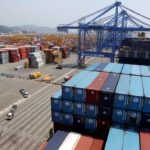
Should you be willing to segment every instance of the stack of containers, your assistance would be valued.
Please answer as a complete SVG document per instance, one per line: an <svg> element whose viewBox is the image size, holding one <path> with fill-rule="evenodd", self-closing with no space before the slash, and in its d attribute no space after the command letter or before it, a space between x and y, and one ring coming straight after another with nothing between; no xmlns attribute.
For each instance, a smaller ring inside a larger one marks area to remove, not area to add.
<svg viewBox="0 0 150 150"><path fill-rule="evenodd" d="M43 49L42 51L45 53L46 57L46 63L58 63L62 61L62 53L59 51L58 51L51 49Z"/></svg>
<svg viewBox="0 0 150 150"><path fill-rule="evenodd" d="M86 115L87 111L85 111L86 105L86 89L94 80L99 74L98 72L90 72L90 73L86 75L86 77L74 87L74 93L73 97L74 103L73 109L74 119L74 125L76 128L76 129L80 130L86 128L84 129L91 130L95 130L96 124L95 120L87 117L85 119L85 113ZM91 113L89 110L89 114L91 117ZM94 116L96 115L94 114L93 114ZM93 112L95 111L94 109Z"/></svg>
<svg viewBox="0 0 150 150"><path fill-rule="evenodd" d="M139 134L136 132L134 132L130 131L117 128L115 128L111 127L109 132L105 147L105 150L140 150L140 143Z"/></svg>
<svg viewBox="0 0 150 150"><path fill-rule="evenodd" d="M101 120L109 119L108 118L109 114L108 114L109 112L105 108L100 105L100 101L101 101L100 97L100 93L101 89L103 86L109 75L109 73L105 73L101 72L102 73L99 73L98 77L87 87L86 92L86 114L85 112L86 116L86 128L90 130L94 130L101 129Z"/></svg>
<svg viewBox="0 0 150 150"><path fill-rule="evenodd" d="M98 77L99 73L97 72L82 71L76 76L62 86L62 94L60 90L55 96L54 95L51 99L52 118L53 122L63 124L65 125L74 127L75 130L80 131L84 129L91 130L96 130L97 126L97 125L98 105L88 104L86 106L86 90L93 81Z"/></svg>
<svg viewBox="0 0 150 150"><path fill-rule="evenodd" d="M26 59L27 57L26 48L24 47L18 47L18 50L20 55L20 59Z"/></svg>
<svg viewBox="0 0 150 150"><path fill-rule="evenodd" d="M44 52L40 51L38 52L36 52L30 53L28 57L29 63L30 68L38 68L44 65L45 65L45 60L46 62L45 57L45 56Z"/></svg>
<svg viewBox="0 0 150 150"><path fill-rule="evenodd" d="M143 84L144 94L143 106L141 120L141 130L146 131L150 131L150 78L148 77L142 77Z"/></svg>
<svg viewBox="0 0 150 150"><path fill-rule="evenodd" d="M89 74L89 71L83 71L81 72L74 77L69 81L62 86L62 92L61 90L56 93L52 98L51 96L51 105L52 115L52 119L54 123L63 124L62 119L63 109L66 112L66 111L69 112L73 113L72 112L73 106L72 99L73 101L74 90L74 86L75 86L81 81ZM71 114L71 118L67 118L70 119L71 125L73 120L73 118ZM64 109L66 108L63 108L63 104L64 106L66 105L68 106L66 110ZM68 122L64 123L66 124L67 123L68 125ZM66 116L70 117L69 115Z"/></svg>
<svg viewBox="0 0 150 150"><path fill-rule="evenodd" d="M150 41L148 40L143 40L139 38L140 39L124 39L122 46L123 46L121 50L120 51L119 58L119 62L121 63L125 63L138 64L149 65L150 63L150 51L149 53L150 45Z"/></svg>
<svg viewBox="0 0 150 150"><path fill-rule="evenodd" d="M21 46L26 49L26 55L28 58L28 56L31 51L31 45L24 45L26 46Z"/></svg>
<svg viewBox="0 0 150 150"><path fill-rule="evenodd" d="M80 134L79 134L72 132L57 131L55 134L48 143L44 149L45 150L51 150L49 149L56 150L84 150L82 149L89 150L103 150L104 146L104 141L99 139L92 138L87 136L83 136Z"/></svg>
<svg viewBox="0 0 150 150"><path fill-rule="evenodd" d="M6 50L0 49L0 64L4 64L9 62L9 58L8 51Z"/></svg>
<svg viewBox="0 0 150 150"><path fill-rule="evenodd" d="M115 122L121 123L127 126L128 127L139 127L140 125L141 114L143 103L143 93L142 78L139 76L133 76L125 75L121 75L115 92L114 103L114 107L112 119L114 123Z"/></svg>
<svg viewBox="0 0 150 150"><path fill-rule="evenodd" d="M100 100L100 107L99 112L100 116L98 120L98 129L102 130L100 131L105 131L107 132L109 130L110 126L112 119L111 121L112 115L113 105L114 93L120 76L119 74L111 73L110 73L109 77L108 77L100 91L99 102Z"/></svg>
<svg viewBox="0 0 150 150"><path fill-rule="evenodd" d="M60 47L60 51L61 51L63 59L64 58L68 58L70 54L70 51L68 47Z"/></svg>
<svg viewBox="0 0 150 150"><path fill-rule="evenodd" d="M20 55L18 53L18 48L6 48L4 49L8 50L9 56L9 62L18 62L20 59Z"/></svg>

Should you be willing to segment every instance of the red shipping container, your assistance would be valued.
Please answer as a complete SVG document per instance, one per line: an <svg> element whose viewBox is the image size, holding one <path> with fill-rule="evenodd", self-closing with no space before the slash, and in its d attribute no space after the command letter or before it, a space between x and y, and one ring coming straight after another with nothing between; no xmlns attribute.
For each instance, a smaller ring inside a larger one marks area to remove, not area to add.
<svg viewBox="0 0 150 150"><path fill-rule="evenodd" d="M97 122L97 129L100 131L109 131L110 127L110 123L111 124L109 120L104 120L98 119Z"/></svg>
<svg viewBox="0 0 150 150"><path fill-rule="evenodd" d="M84 136L83 136L82 135L75 149L76 150L90 150L91 144L92 146L93 138L88 137Z"/></svg>
<svg viewBox="0 0 150 150"><path fill-rule="evenodd" d="M150 150L150 133L148 133L140 132L140 141L141 145L140 143L141 147L141 150Z"/></svg>
<svg viewBox="0 0 150 150"><path fill-rule="evenodd" d="M104 148L104 141L102 140L97 139L93 139L93 140L90 150L103 150Z"/></svg>
<svg viewBox="0 0 150 150"><path fill-rule="evenodd" d="M109 75L109 73L107 73L101 72L97 78L87 87L86 92L86 103L90 104L94 104L98 105L99 101L99 93L102 87Z"/></svg>

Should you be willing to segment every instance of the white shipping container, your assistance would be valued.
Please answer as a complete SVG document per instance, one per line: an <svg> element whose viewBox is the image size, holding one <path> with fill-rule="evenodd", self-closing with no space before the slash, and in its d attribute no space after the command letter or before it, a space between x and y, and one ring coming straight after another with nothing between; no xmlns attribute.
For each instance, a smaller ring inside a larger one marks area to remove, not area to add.
<svg viewBox="0 0 150 150"><path fill-rule="evenodd" d="M59 150L74 150L80 139L81 135L76 133L71 132L71 133L68 134L68 135L60 147Z"/></svg>

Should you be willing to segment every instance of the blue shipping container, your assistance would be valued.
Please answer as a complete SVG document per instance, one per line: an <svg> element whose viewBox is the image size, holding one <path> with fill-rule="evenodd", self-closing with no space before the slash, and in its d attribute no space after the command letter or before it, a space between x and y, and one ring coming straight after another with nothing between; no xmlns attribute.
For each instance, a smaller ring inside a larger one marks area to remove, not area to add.
<svg viewBox="0 0 150 150"><path fill-rule="evenodd" d="M138 65L132 65L132 70L131 74L133 75L137 75L140 76L141 75L140 66Z"/></svg>
<svg viewBox="0 0 150 150"><path fill-rule="evenodd" d="M142 66L141 64L140 68L142 77L143 76L147 76L150 77L150 71L148 67L149 66Z"/></svg>
<svg viewBox="0 0 150 150"><path fill-rule="evenodd" d="M113 128L111 127L109 132L105 147L105 150L122 150L123 145L124 131L121 129Z"/></svg>
<svg viewBox="0 0 150 150"><path fill-rule="evenodd" d="M85 115L88 117L97 118L98 112L98 106L96 105L91 104L87 104L86 106L86 110Z"/></svg>
<svg viewBox="0 0 150 150"><path fill-rule="evenodd" d="M123 150L140 150L140 145L139 134L135 132L127 131L125 131L124 138L123 146Z"/></svg>
<svg viewBox="0 0 150 150"><path fill-rule="evenodd" d="M45 150L51 150L49 149L54 150L58 150L61 145L67 136L68 134L68 132L60 131L58 130L55 134L49 141L48 143L44 149Z"/></svg>
<svg viewBox="0 0 150 150"><path fill-rule="evenodd" d="M99 74L98 72L91 72L83 78L85 79L83 80L78 84L75 86L74 91L74 100L79 101L85 102L85 98L86 94L85 91L86 93L86 89L93 81Z"/></svg>
<svg viewBox="0 0 150 150"><path fill-rule="evenodd" d="M85 121L85 129L92 130L93 131L97 129L97 120L92 118L86 118Z"/></svg>
<svg viewBox="0 0 150 150"><path fill-rule="evenodd" d="M121 73L124 74L128 74L128 75L132 74L132 65L128 64L124 64L123 68Z"/></svg>
<svg viewBox="0 0 150 150"><path fill-rule="evenodd" d="M99 72L103 72L104 68L109 64L107 63L101 62L103 63L101 63L93 70Z"/></svg>
<svg viewBox="0 0 150 150"><path fill-rule="evenodd" d="M88 75L89 71L81 71L81 72L67 82L62 86L62 95L63 99L70 100L74 99L73 98L73 90L74 86L75 86L79 83Z"/></svg>
<svg viewBox="0 0 150 150"><path fill-rule="evenodd" d="M56 123L61 123L62 119L62 113L60 112L52 111L52 121Z"/></svg>
<svg viewBox="0 0 150 150"><path fill-rule="evenodd" d="M115 109L114 107L112 115L112 121L114 122L121 123L125 123L126 115L126 114L125 110L121 109Z"/></svg>
<svg viewBox="0 0 150 150"><path fill-rule="evenodd" d="M78 102L74 102L73 108L73 112L74 114L84 116L85 114L85 104L83 103Z"/></svg>
<svg viewBox="0 0 150 150"><path fill-rule="evenodd" d="M63 100L62 105L63 112L65 112L72 113L73 111L73 102L71 101L67 101Z"/></svg>
<svg viewBox="0 0 150 150"><path fill-rule="evenodd" d="M73 116L72 115L67 113L63 113L62 116L62 123L66 125L72 125L73 123Z"/></svg>
<svg viewBox="0 0 150 150"><path fill-rule="evenodd" d="M144 97L145 97L143 101L144 105L143 103L143 107L142 111L145 112L149 112L150 114L150 77L142 77L143 85L144 93Z"/></svg>
<svg viewBox="0 0 150 150"><path fill-rule="evenodd" d="M120 74L122 70L123 66L123 64L113 64L116 66L113 67L111 72L113 73L117 73Z"/></svg>
<svg viewBox="0 0 150 150"><path fill-rule="evenodd" d="M129 125L138 126L140 125L141 115L141 113L140 112L132 111L127 111L126 114L126 122L125 123Z"/></svg>
<svg viewBox="0 0 150 150"><path fill-rule="evenodd" d="M142 78L139 76L131 76L130 91L130 98L128 99L127 108L128 110L132 110L141 111L143 106L143 95L144 97L143 91Z"/></svg>
<svg viewBox="0 0 150 150"><path fill-rule="evenodd" d="M51 108L52 110L61 111L62 109L62 90L60 90L56 92L54 96L51 97Z"/></svg>
<svg viewBox="0 0 150 150"><path fill-rule="evenodd" d="M117 86L116 89L115 93L114 102L113 106L117 108L121 108L124 109L126 108L129 97L130 85L130 75L121 75Z"/></svg>
<svg viewBox="0 0 150 150"><path fill-rule="evenodd" d="M100 63L94 63L89 66L90 67L85 68L85 70L90 71L92 71L96 69L96 66L97 68Z"/></svg>
<svg viewBox="0 0 150 150"><path fill-rule="evenodd" d="M112 72L112 71L115 66L115 64L114 63L110 63L104 68L104 72Z"/></svg>

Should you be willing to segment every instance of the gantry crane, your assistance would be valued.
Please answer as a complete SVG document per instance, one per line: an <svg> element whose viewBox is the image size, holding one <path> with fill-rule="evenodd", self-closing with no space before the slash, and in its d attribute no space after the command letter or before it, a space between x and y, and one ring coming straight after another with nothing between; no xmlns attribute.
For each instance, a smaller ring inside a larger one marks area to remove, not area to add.
<svg viewBox="0 0 150 150"><path fill-rule="evenodd" d="M69 29L77 29L78 31L78 63L81 64L85 61L85 57L88 56L101 57L108 57L110 58L110 62L114 62L115 54L115 53L118 49L119 52L122 44L122 41L126 36L128 32L142 31L140 32L150 31L150 24L146 23L150 20L150 18L147 17L122 5L122 3L117 1L113 4L95 12L85 16L72 22L68 24L64 24L57 27L58 31L68 32Z"/></svg>

